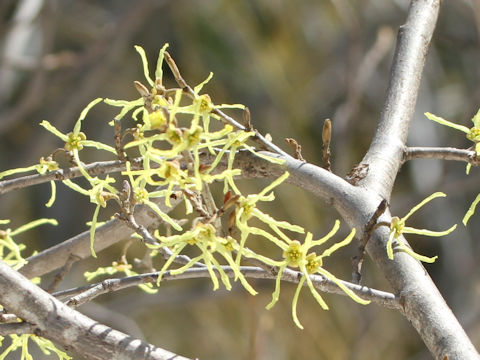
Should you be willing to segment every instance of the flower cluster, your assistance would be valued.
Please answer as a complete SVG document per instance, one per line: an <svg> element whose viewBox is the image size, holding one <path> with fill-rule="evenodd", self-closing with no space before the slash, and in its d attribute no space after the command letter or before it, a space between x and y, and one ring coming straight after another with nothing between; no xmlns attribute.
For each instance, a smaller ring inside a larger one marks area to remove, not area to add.
<svg viewBox="0 0 480 360"><path fill-rule="evenodd" d="M290 176L286 171L257 194L244 194L236 182L242 173L235 163L236 155L241 151L247 151L265 160L281 165L283 160L263 154L252 145L257 135L250 125L244 128L220 111L226 109L246 110L242 104L215 104L209 95L202 93L204 86L212 79L212 73L201 83L193 87L186 84L165 45L159 52L154 79L150 75L149 66L145 52L140 46L135 47L142 61L145 80L133 82L141 97L132 100L96 99L89 103L81 113L71 132L62 132L45 119L40 125L60 139L64 145L34 166L0 173L0 177L28 171L43 173L57 170L59 166L55 159L56 153L63 152L80 173L83 181L63 180L63 184L88 198L95 207L90 225L90 243L92 255L96 256L94 250L95 230L99 223L100 212L111 200L118 205L119 211L116 216L125 221L144 239L150 264L159 267L158 286L167 270L171 276L181 274L193 267L202 267L210 276L214 291L222 285L228 290L232 288L232 282L239 282L252 296L257 293L242 271L242 264L248 260L277 270L276 286L269 309L277 302L280 292L280 279L288 267L299 269L301 276L292 305L293 320L302 327L295 312L300 291L305 283L323 309L329 308L313 285L311 275L321 276L334 282L352 299L361 304L368 304L323 267L323 259L341 247L350 243L355 234L355 229L343 240L331 246L317 255L313 250L334 236L340 226L338 220L330 233L318 241L301 226L278 220L260 209L261 204L276 199L273 190ZM81 128L91 111L101 103L117 108L119 112L109 124L114 130L114 146L90 139ZM91 175L83 161L85 148L93 148L110 157L113 155L122 162L123 169L118 177L107 175ZM137 275L125 252L119 261L84 274L89 281L100 276L119 274L130 276ZM151 232L135 223L134 205L146 205L162 219L163 226ZM251 249L252 238L274 244L282 260ZM180 87L167 87L164 80L163 66L166 61ZM172 216L169 210L173 208L172 199L182 199L185 205L183 214ZM140 286L148 293L157 291L152 284ZM52 205L55 198L55 187L52 181L52 195L46 206ZM155 264L160 254L168 257L163 263ZM216 191L210 191L217 182L224 186ZM298 235L305 238L303 242L292 239ZM223 192L223 201L216 198ZM120 176L122 186L116 186Z"/></svg>

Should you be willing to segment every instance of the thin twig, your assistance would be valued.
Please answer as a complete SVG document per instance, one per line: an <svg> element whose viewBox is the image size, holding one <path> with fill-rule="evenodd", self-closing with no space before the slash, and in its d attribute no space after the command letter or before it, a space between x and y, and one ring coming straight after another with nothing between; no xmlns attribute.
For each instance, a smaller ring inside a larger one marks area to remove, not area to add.
<svg viewBox="0 0 480 360"><path fill-rule="evenodd" d="M26 264L18 271L29 279L36 276L41 276L57 269L64 265L64 260L73 254L82 259L87 258L91 256L90 243L90 231L88 230L28 258ZM94 248L97 253L106 248L123 240L129 239L133 231L125 224L121 220L113 219L100 226L96 230ZM157 214L146 205L142 205L137 207L134 214L136 221L146 227L152 226L158 226L160 219ZM152 200L159 206L161 210L167 213L174 209L180 202L181 198L171 200L171 208L166 208L164 198Z"/></svg>
<svg viewBox="0 0 480 360"><path fill-rule="evenodd" d="M221 223L220 219L214 216L219 212L209 186L206 182L202 182L201 199L204 201L196 208L206 209L206 215L203 210L202 216L205 217L205 214L208 220L212 219L214 222L216 228L218 231L221 227ZM194 166L194 159L192 155L189 151L183 151L184 157L188 162L188 166Z"/></svg>
<svg viewBox="0 0 480 360"><path fill-rule="evenodd" d="M384 199L383 199L378 206L376 210L370 219L366 224L364 228L363 238L362 238L358 247L358 254L352 258L353 271L352 272L352 282L356 284L360 284L361 279L362 275L361 274L363 261L364 259L366 246L371 236L376 228L377 222L380 216L384 213L388 206L388 202Z"/></svg>
<svg viewBox="0 0 480 360"><path fill-rule="evenodd" d="M134 201L129 182L124 179L122 192L119 197L121 202L122 214L115 214L115 218L122 220L125 224L136 232L142 239L146 243L157 246L160 245L154 237L150 233L146 227L138 223L134 215L134 211L135 201ZM174 254L168 247L164 246L158 249L163 258L167 261ZM191 261L190 257L183 255L177 255L173 261L180 264L185 265ZM182 193L179 191L172 194L171 198L177 201L181 198ZM206 266L203 264L196 261L195 266L201 267Z"/></svg>
<svg viewBox="0 0 480 360"><path fill-rule="evenodd" d="M70 306L76 307L94 299L100 295L147 283L156 283L159 272L155 272L115 279L108 279L96 284L89 285L87 289L81 288L81 293L71 298L65 303ZM389 308L401 310L397 299L394 294L374 289L344 281L341 281L344 285L361 297ZM210 277L209 269L204 268L191 268L180 274L171 275L170 271L165 272L162 277L162 281L196 278ZM311 275L312 282L317 289L327 292L345 295L344 291L339 288L334 282L319 275ZM258 267L243 266L239 268L246 278L276 279L276 276ZM302 273L286 268L282 274L281 279L288 282L298 283L302 276ZM70 289L68 290L55 293L54 296L63 298L68 294L78 292L78 289ZM231 278L236 277L232 268L228 266L222 266L222 270Z"/></svg>
<svg viewBox="0 0 480 360"><path fill-rule="evenodd" d="M115 214L115 217L125 222L125 224L135 231L139 235L141 236L144 242L153 245L159 245L159 243L154 239L146 228L142 225L138 224L134 216L134 209L135 203L129 182L125 179L123 182L122 190L119 195L119 197L121 208L121 214Z"/></svg>
<svg viewBox="0 0 480 360"><path fill-rule="evenodd" d="M174 76L176 81L183 91L191 97L195 99L196 95L192 88L188 85L181 75L177 65L169 53L165 50L165 60L170 68ZM277 146L263 136L257 131L256 132L255 139L267 149L273 152L286 157L289 158L292 157ZM242 125L219 109L215 108L211 112L211 113L218 116L224 122L231 125L240 130L249 131L246 127Z"/></svg>
<svg viewBox="0 0 480 360"><path fill-rule="evenodd" d="M122 139L123 137L122 132L121 121L117 119L114 119L114 139L115 149L119 160L123 162L127 161L128 159L124 151L123 152Z"/></svg>
<svg viewBox="0 0 480 360"><path fill-rule="evenodd" d="M74 167L66 169L61 169L42 174L29 175L7 180L0 181L0 194L2 194L15 190L55 180L60 181L68 179L72 179L78 177L83 176L78 167ZM126 170L126 166L125 163L119 160L115 160L111 161L105 161L95 162L84 166L84 170L88 172L92 176L96 176L111 173L121 172ZM142 163L142 158L131 159L131 169L136 170L141 169Z"/></svg>
<svg viewBox="0 0 480 360"><path fill-rule="evenodd" d="M471 149L460 149L448 147L407 147L404 152L403 163L409 160L416 159L438 159L445 160L460 161L469 163L474 166L480 165L480 158L476 156L475 150Z"/></svg>

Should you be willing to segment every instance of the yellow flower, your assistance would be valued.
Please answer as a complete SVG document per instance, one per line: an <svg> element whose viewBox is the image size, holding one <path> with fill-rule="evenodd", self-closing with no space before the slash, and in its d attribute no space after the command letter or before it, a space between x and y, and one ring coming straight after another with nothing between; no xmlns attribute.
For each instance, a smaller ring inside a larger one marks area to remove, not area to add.
<svg viewBox="0 0 480 360"><path fill-rule="evenodd" d="M252 295L258 294L248 282L240 270L240 266L235 264L231 252L233 249L238 251L239 247L235 240L230 237L226 239L216 235L216 228L211 224L205 224L201 222L197 222L194 228L179 235L169 236L160 236L158 230L154 233L160 244L161 245L146 245L154 249L159 247L166 246L172 249L172 256L167 260L159 273L157 284L160 284L163 275L169 268L173 261L183 250L187 245L194 246L200 250L201 254L193 258L186 264L178 269L170 270L171 275L180 274L202 260L207 268L212 281L214 290L218 289L219 283L215 270L217 270L224 285L227 290L231 290L232 287L229 278L215 257L216 254L222 257L232 269L235 274L235 280L239 279L244 288Z"/></svg>
<svg viewBox="0 0 480 360"><path fill-rule="evenodd" d="M331 246L318 255L314 252L309 252L312 248L323 244L333 236L339 229L340 222L337 220L331 231L325 236L318 240L312 240L313 236L309 231L306 235L303 244L296 240L287 239L286 243L279 245L283 250L283 258L285 259L279 266L275 289L272 295L272 301L267 305L267 309L272 308L278 300L280 292L280 282L283 271L288 267L299 268L303 275L298 284L292 303L292 316L295 323L299 328L304 329L298 318L296 309L300 292L306 280L310 291L319 304L324 310L328 310L328 306L315 288L309 275L317 273L332 281L336 284L351 298L358 303L366 305L371 302L359 297L343 284L339 279L322 267L323 263L323 258L329 256L338 249L349 244L354 237L355 233L355 229L343 240Z"/></svg>
<svg viewBox="0 0 480 360"><path fill-rule="evenodd" d="M394 256L393 251L393 241L396 240L398 249L403 251L420 261L431 263L436 260L437 256L432 257L430 258L416 253L402 241L401 235L406 233L437 237L446 235L455 230L456 224L444 231L433 231L422 229L418 229L406 226L405 225L406 220L414 213L426 204L435 198L440 197L446 197L446 194L440 192L436 192L425 199L417 205L412 208L403 218L396 217L392 217L390 228L390 235L387 244L387 253L389 259L393 260Z"/></svg>

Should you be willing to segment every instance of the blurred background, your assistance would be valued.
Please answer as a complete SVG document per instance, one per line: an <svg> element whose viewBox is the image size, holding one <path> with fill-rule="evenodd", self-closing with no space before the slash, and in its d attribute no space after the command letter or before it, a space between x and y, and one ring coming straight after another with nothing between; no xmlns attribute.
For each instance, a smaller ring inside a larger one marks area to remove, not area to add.
<svg viewBox="0 0 480 360"><path fill-rule="evenodd" d="M285 137L297 138L303 149L303 155L310 163L321 164L321 128L326 117L333 121L332 170L342 178L361 160L374 133L384 99L398 27L404 23L409 2L405 0L236 0L141 0L137 1L1 0L0 5L0 170L31 165L63 144L38 125L45 118L63 132L70 132L82 108L94 98L137 99L133 80L144 81L140 59L132 46L143 45L153 67L159 50L166 41L186 81L195 86L212 71L215 77L204 89L216 103L243 103L250 108L253 125L286 150ZM265 310L273 289L273 282L254 282L260 294L253 298L241 289L212 291L209 280L167 282L156 295L147 295L136 288L103 296L96 302L79 308L87 315L127 333L182 355L204 359L425 359L431 358L414 329L400 314L374 305L363 307L340 295L324 295L332 310L323 312L307 290L302 291L298 309L305 331L296 328L290 316L294 286L282 284L281 301L270 311ZM449 146L465 148L471 145L461 133L429 121L422 115L426 110L467 127L480 105L479 68L480 0L444 1L429 54L409 138L410 146ZM466 177L464 163L416 160L402 166L391 201L392 214L403 216L411 207L435 191L447 192L448 198L435 200L411 218L411 226L441 231L460 221L479 190L480 170L474 168ZM426 267L476 346L480 346L480 278L479 213L449 236L440 239L416 237L408 238L416 251L431 256L440 255L436 263ZM24 255L47 248L85 230L94 210L88 199L59 186L56 204L50 210L43 206L50 196L48 184L2 195L0 203L0 219L10 218L12 229L39 217L56 217L60 226L39 228L17 238L29 246ZM338 215L322 202L287 184L277 190L277 205L265 204L262 209L281 219L304 226L318 237L328 232ZM90 113L83 127L89 138L111 143L112 129L107 124L117 111L101 104ZM122 246L102 252L98 259L75 264L60 288L68 288L85 284L82 273L119 258ZM327 259L326 267L343 279L351 278L351 256L355 254L355 244ZM363 284L388 291L389 285L370 260L365 261ZM265 185L265 181L242 182L243 189L257 191ZM131 256L141 256L142 248L134 248ZM167 85L174 86L172 76L167 72ZM101 214L103 221L112 214Z"/></svg>

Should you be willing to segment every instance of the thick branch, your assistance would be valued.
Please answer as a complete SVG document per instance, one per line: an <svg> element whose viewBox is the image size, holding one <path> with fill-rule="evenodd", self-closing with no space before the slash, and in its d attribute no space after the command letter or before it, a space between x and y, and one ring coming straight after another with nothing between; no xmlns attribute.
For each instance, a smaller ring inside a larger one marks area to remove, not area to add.
<svg viewBox="0 0 480 360"><path fill-rule="evenodd" d="M0 260L0 304L32 325L35 334L46 338L68 349L72 349L80 354L86 359L150 359L154 360L181 359L185 358L134 338L99 323L70 308L41 289Z"/></svg>
<svg viewBox="0 0 480 360"><path fill-rule="evenodd" d="M25 334L31 334L35 332L35 326L26 322L14 322L16 323L12 323L0 324L0 336L4 336L5 337L12 334L20 335Z"/></svg>
<svg viewBox="0 0 480 360"><path fill-rule="evenodd" d="M441 0L412 0L408 13L406 24L400 27L387 96L373 141L362 163L369 165L369 173L358 185L388 201L398 172L401 166L410 122L414 111L424 63L437 19ZM385 274L395 293L400 295L403 308L406 316L419 333L435 359L476 359L480 358L461 326L445 302L434 284L421 264L410 256L403 253L396 253L394 260L389 260L385 254L385 246L389 231L382 227L377 230L367 246L368 253ZM381 221L390 221L390 214L386 213ZM366 212L364 208L359 208L358 213Z"/></svg>
<svg viewBox="0 0 480 360"><path fill-rule="evenodd" d="M383 272L390 283L395 293L400 296L400 301L406 317L414 326L431 352L438 359L443 359L446 355L450 359L475 359L479 358L478 354L459 323L444 300L423 266L416 260L407 254L400 252L396 253L394 260L388 259L386 252L386 244L389 234L387 227L380 227L373 235L367 246L369 254ZM255 157L251 154L243 152L237 155L235 165L243 169L242 175L253 177L275 177L287 170L291 174L287 181L314 194L336 208L347 223L352 227L362 229L375 212L382 199L379 195L364 188L353 186L344 180L320 167L293 159L285 159L285 164L280 166ZM381 222L391 222L391 215L388 210L377 220Z"/></svg>
<svg viewBox="0 0 480 360"><path fill-rule="evenodd" d="M37 276L41 276L62 267L68 259L74 257L76 262L77 261L91 256L90 243L90 232L86 231L59 244L28 258L28 263L19 270L20 273L29 278ZM103 250L119 242L130 238L134 231L123 220L115 219L107 222L96 229L94 247L96 252ZM145 227L160 224L160 219L156 213L145 205L137 206L134 216L137 222ZM160 199L158 205L162 211L167 212L171 210L181 201L181 196L177 199L171 199L172 208L166 208L164 200Z"/></svg>
<svg viewBox="0 0 480 360"><path fill-rule="evenodd" d="M411 119L414 111L424 65L429 46L436 23L440 5L440 0L412 0L409 10L406 24L400 27L397 39L397 44L392 66L391 75L386 98L374 137L370 147L362 162L369 165L369 171L365 179L361 180L360 185L378 194L388 202L397 173L400 168Z"/></svg>

